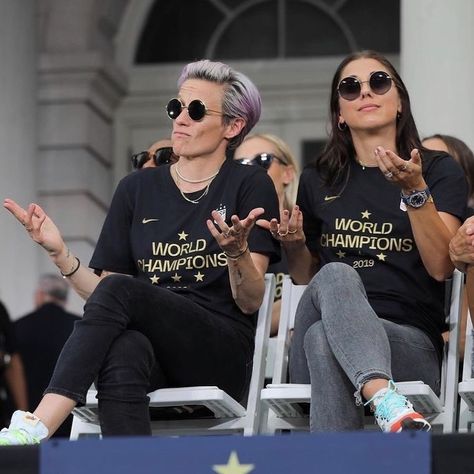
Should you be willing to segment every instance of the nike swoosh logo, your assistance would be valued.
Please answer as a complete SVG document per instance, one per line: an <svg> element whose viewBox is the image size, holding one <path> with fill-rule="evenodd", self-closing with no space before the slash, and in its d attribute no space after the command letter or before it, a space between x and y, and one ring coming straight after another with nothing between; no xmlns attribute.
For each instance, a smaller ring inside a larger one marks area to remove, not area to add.
<svg viewBox="0 0 474 474"><path fill-rule="evenodd" d="M155 218L143 218L142 223L143 224L147 224L147 223L159 221L159 219Z"/></svg>
<svg viewBox="0 0 474 474"><path fill-rule="evenodd" d="M339 195L332 196L328 196L326 195L324 199L324 201L331 201L340 197Z"/></svg>

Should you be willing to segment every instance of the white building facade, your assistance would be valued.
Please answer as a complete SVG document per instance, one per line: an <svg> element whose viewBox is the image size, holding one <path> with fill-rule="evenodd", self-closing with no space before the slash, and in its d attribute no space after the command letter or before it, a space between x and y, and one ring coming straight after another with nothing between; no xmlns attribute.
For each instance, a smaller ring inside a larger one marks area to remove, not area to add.
<svg viewBox="0 0 474 474"><path fill-rule="evenodd" d="M162 26L175 0L0 0L0 187L3 197L10 197L25 206L37 201L58 225L67 243L86 265L90 258L117 181L130 171L130 152L146 149L155 139L170 136L171 124L164 111L167 101L176 95L176 80L185 62L182 58L167 60L169 38L180 44L195 43L196 49L201 44L192 36L200 31L199 9L192 12L193 22L185 23L187 31L165 36L156 46L158 61L138 60L145 35L157 17ZM300 162L305 152L305 144L326 140L329 86L335 68L345 54L368 44L375 50L385 31L398 31L400 51L388 51L387 55L399 68L410 92L416 123L422 136L438 132L457 136L474 148L474 101L469 86L474 76L474 3L471 0L367 0L365 6L395 5L399 15L391 20L386 16L378 23L372 14L365 15L361 0L193 0L194 8L202 7L202 28L214 25L208 34L201 32L202 48L195 53L227 62L251 77L260 89L265 107L257 131L275 133L289 143ZM0 214L0 295L14 319L32 309L33 291L40 272L55 272L55 268L44 254L25 234L23 229L5 210ZM71 298L70 309L82 312L82 302L78 297ZM294 26L306 18L316 25L314 29ZM214 24L206 8L217 10ZM258 30L255 21L269 20ZM230 60L219 55L231 54Z"/></svg>

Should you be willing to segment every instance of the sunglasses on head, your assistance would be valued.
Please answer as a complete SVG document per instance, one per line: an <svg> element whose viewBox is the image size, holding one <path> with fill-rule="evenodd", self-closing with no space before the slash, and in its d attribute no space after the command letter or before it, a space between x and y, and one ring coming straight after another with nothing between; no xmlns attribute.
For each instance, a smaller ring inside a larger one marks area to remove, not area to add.
<svg viewBox="0 0 474 474"><path fill-rule="evenodd" d="M205 115L209 115L212 113L218 115L225 115L220 112L214 110L208 109L202 101L198 99L193 100L186 106L182 103L180 99L174 98L168 102L166 108L169 119L175 120L181 113L183 109L187 109L190 118L195 121L199 121L203 119Z"/></svg>
<svg viewBox="0 0 474 474"><path fill-rule="evenodd" d="M276 160L283 165L285 166L289 165L282 159L273 154L267 153L261 153L252 158L244 158L236 159L235 161L241 164L246 165L257 165L262 167L266 170L268 170L273 160Z"/></svg>
<svg viewBox="0 0 474 474"><path fill-rule="evenodd" d="M144 165L147 162L151 159L153 159L155 166L158 166L166 164L171 163L174 156L172 147L164 147L158 149L152 154L147 151L143 151L132 155L131 159L133 168L136 169L141 169Z"/></svg>
<svg viewBox="0 0 474 474"><path fill-rule="evenodd" d="M386 93L390 90L392 83L392 79L389 74L384 71L378 71L371 73L368 81L360 81L357 77L351 76L342 79L339 84L337 89L340 96L345 100L352 101L358 98L361 93L362 84L367 82L372 92L378 95L382 95Z"/></svg>

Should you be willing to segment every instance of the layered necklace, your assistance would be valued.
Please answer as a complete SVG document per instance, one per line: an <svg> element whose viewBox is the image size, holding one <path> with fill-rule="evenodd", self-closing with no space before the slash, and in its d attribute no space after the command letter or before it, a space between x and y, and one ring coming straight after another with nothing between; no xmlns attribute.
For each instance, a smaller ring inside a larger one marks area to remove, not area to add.
<svg viewBox="0 0 474 474"><path fill-rule="evenodd" d="M178 163L175 163L174 169L176 174L176 178L177 186L179 190L182 197L188 202L194 204L198 204L200 200L208 194L210 186L212 182L219 172L220 170L220 165L216 172L209 176L205 178L195 180L186 178L181 174L179 170ZM180 180L190 184L194 184L203 183L207 181L209 182L204 189L203 193L195 199L189 199L186 195L181 189L179 185Z"/></svg>

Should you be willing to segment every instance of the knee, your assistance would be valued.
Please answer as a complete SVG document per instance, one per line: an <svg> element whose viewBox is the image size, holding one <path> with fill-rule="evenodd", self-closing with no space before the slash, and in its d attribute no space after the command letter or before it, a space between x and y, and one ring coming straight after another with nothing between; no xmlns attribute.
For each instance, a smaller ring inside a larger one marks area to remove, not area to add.
<svg viewBox="0 0 474 474"><path fill-rule="evenodd" d="M313 288L323 288L334 291L339 291L338 288L347 288L353 285L363 286L359 274L350 266L344 263L336 262L331 262L326 264L318 271L309 284Z"/></svg>
<svg viewBox="0 0 474 474"><path fill-rule="evenodd" d="M327 339L325 331L321 320L312 325L307 331L304 338L304 349L307 356L310 355L328 355L332 353L329 345Z"/></svg>
<svg viewBox="0 0 474 474"><path fill-rule="evenodd" d="M109 292L118 293L124 290L129 287L131 283L131 279L129 276L117 274L112 274L102 279L97 286L93 294L101 292Z"/></svg>
<svg viewBox="0 0 474 474"><path fill-rule="evenodd" d="M126 378L132 373L137 374L141 374L144 379L148 380L155 361L153 348L148 338L138 331L132 330L126 330L114 340L107 354L99 375L99 380L112 374Z"/></svg>

